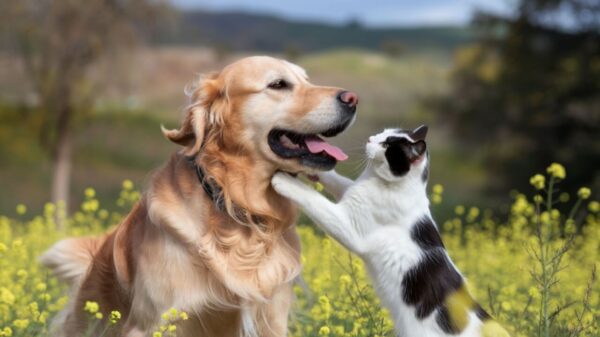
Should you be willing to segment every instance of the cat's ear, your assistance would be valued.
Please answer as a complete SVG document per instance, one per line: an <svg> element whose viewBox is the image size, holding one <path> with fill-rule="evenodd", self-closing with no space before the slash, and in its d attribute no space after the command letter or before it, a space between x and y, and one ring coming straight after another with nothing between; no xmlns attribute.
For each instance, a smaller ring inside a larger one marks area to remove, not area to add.
<svg viewBox="0 0 600 337"><path fill-rule="evenodd" d="M412 161L411 162L416 160L420 158L420 157L424 155L427 149L426 143L422 140L420 140L414 143L411 143L410 147L411 149L411 154L408 158Z"/></svg>
<svg viewBox="0 0 600 337"><path fill-rule="evenodd" d="M428 130L428 126L426 125L421 125L413 130L409 133L410 137L415 141L424 141L426 137Z"/></svg>

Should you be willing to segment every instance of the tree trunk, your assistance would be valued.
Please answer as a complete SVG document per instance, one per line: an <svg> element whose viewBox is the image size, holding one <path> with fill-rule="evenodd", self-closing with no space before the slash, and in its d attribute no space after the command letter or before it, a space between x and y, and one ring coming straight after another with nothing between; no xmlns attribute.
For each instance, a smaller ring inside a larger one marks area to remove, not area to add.
<svg viewBox="0 0 600 337"><path fill-rule="evenodd" d="M71 168L71 156L72 148L70 132L64 129L59 133L56 145L54 155L52 159L53 172L52 189L51 193L52 201L57 206L61 204L64 205L64 213L60 211L60 207L57 207L57 214L56 218L58 229L63 229L66 215L68 214L70 184Z"/></svg>

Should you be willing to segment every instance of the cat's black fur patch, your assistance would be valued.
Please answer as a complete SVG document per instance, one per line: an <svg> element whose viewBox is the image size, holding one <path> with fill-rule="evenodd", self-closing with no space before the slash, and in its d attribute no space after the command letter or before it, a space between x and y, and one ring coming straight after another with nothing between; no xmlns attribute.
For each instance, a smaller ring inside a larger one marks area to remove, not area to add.
<svg viewBox="0 0 600 337"><path fill-rule="evenodd" d="M426 250L436 248L444 248L443 242L435 224L430 217L426 216L418 220L416 224L412 226L411 233L411 239L418 244L421 249Z"/></svg>
<svg viewBox="0 0 600 337"><path fill-rule="evenodd" d="M389 137L386 141L387 147L385 152L385 156L388 164L392 173L396 176L402 176L406 174L410 169L411 164L404 151L401 146L400 139L405 139L398 137Z"/></svg>
<svg viewBox="0 0 600 337"><path fill-rule="evenodd" d="M447 307L444 304L438 311L437 313L436 320L437 323L444 332L448 334L457 334L463 331L459 329L459 328L455 326L450 318L449 312Z"/></svg>
<svg viewBox="0 0 600 337"><path fill-rule="evenodd" d="M417 318L422 319L426 318L436 309L442 305L447 295L460 288L463 284L463 278L456 270L451 263L444 249L441 247L427 250L421 261L407 272L402 281L403 291L403 300L409 305L414 305L416 309L416 314Z"/></svg>
<svg viewBox="0 0 600 337"><path fill-rule="evenodd" d="M478 304L476 304L476 306L474 309L475 312L477 316L481 321L485 321L491 319L491 316Z"/></svg>

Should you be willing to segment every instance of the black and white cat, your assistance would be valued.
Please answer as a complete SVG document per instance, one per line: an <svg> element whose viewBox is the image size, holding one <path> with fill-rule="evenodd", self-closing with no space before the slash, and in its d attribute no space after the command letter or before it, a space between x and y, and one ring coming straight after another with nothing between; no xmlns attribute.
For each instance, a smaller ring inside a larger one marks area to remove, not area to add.
<svg viewBox="0 0 600 337"><path fill-rule="evenodd" d="M464 279L448 255L429 209L429 201L426 194L429 160L425 138L428 127L422 126L414 130L386 129L381 133L371 137L366 145L367 167L355 182L332 171L319 175L320 180L328 191L339 200L334 203L297 179L285 173L276 173L271 182L277 192L299 204L307 215L344 246L361 257L364 261L382 302L390 311L398 336L414 337L461 336L505 337L510 335L484 311L467 290Z"/></svg>

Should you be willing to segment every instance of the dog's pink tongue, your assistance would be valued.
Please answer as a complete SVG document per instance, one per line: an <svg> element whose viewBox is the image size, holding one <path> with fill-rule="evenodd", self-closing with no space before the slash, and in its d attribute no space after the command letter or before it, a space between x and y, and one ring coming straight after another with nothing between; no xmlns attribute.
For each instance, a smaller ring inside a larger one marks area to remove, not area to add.
<svg viewBox="0 0 600 337"><path fill-rule="evenodd" d="M345 161L348 157L341 149L335 146L328 143L322 139L317 137L306 138L305 143L307 147L311 153L318 153L325 152L339 161Z"/></svg>

